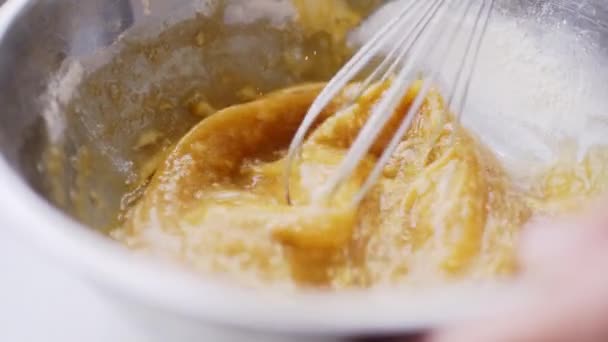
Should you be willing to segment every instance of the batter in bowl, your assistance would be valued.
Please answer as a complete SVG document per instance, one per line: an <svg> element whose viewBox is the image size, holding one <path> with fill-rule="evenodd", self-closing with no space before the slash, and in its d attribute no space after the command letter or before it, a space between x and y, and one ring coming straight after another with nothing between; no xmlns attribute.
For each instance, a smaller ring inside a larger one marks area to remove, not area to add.
<svg viewBox="0 0 608 342"><path fill-rule="evenodd" d="M387 85L375 85L347 109L339 110L356 92L353 88L334 101L305 143L302 156L291 176L293 206L286 202L283 180L285 150L302 119L323 84L298 86L270 94L259 100L225 109L203 121L186 135L169 154L135 207L128 212L125 224L112 232L113 236L134 249L163 255L206 274L223 275L250 286L296 286L337 289L403 284L434 284L456 279L484 279L514 272L514 245L518 231L532 213L524 192L517 190L492 154L446 112L442 97L435 90L429 94L414 123L377 184L358 207L350 206L353 197L405 114L418 89L412 87L366 158L334 197L326 201L312 201L315 192L336 168L364 123L371 107L379 98Z"/></svg>
<svg viewBox="0 0 608 342"><path fill-rule="evenodd" d="M591 149L582 161L569 156L549 169L524 179L514 179L502 166L491 150L446 112L441 95L436 89L429 94L414 123L373 189L357 207L351 206L351 200L406 112L418 87L412 87L380 138L353 175L332 198L322 202L315 198L316 191L336 169L386 85L377 85L366 91L364 97L345 109L355 85L327 108L303 147L302 156L289 178L293 205L287 203L284 185L285 151L308 108L324 84L306 84L272 93L252 102L227 108L206 118L157 160L163 160L134 206L126 211L123 222L110 235L139 252L165 257L208 276L225 278L248 286L269 287L344 289L402 285L436 285L452 281L489 279L511 275L516 271L515 250L519 231L534 215L557 214L574 209L606 189L608 154L604 148ZM340 18L347 28L360 20L347 13ZM300 13L307 13L309 2L295 1ZM314 21L303 20L310 31L317 30ZM345 34L338 29L332 39L340 41ZM302 15L302 19L317 17Z"/></svg>

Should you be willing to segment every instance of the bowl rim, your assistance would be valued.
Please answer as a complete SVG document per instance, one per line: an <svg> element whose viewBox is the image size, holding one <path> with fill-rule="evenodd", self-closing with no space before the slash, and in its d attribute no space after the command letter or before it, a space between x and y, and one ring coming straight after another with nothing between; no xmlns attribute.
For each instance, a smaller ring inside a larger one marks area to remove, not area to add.
<svg viewBox="0 0 608 342"><path fill-rule="evenodd" d="M0 161L0 186L4 195L0 197L0 221L20 237L83 277L125 300L132 300L144 307L173 315L202 321L211 324L261 332L313 335L349 336L364 334L413 332L504 308L522 298L516 284L465 285L414 292L399 290L365 290L336 293L310 292L280 293L251 290L215 281L210 281L154 260L137 256L59 211L34 191L2 157ZM0 10L0 41L4 40L11 27L35 0L8 0Z"/></svg>

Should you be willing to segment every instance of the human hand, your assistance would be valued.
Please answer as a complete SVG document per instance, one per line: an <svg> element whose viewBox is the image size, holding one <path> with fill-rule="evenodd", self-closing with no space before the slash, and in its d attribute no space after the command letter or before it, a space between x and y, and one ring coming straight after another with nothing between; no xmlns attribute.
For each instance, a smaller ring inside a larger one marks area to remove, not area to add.
<svg viewBox="0 0 608 342"><path fill-rule="evenodd" d="M574 219L568 222L542 222L530 227L524 235L520 254L522 269L521 278L537 295L523 305L490 318L462 326L448 328L432 335L425 341L432 342L471 342L475 341L512 342L569 342L573 341L582 342L608 341L608 209L604 207L583 218Z"/></svg>

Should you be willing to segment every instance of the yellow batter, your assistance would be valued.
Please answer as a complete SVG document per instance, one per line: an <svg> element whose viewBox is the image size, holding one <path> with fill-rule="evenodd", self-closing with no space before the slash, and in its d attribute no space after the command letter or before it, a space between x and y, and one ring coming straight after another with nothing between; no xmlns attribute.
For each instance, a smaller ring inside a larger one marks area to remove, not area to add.
<svg viewBox="0 0 608 342"><path fill-rule="evenodd" d="M197 117L205 118L173 147L172 127L159 126L140 135L132 147L137 150L163 145L162 151L152 148L137 160L141 176L123 202L126 209L120 215L121 224L110 232L113 238L142 253L160 256L213 278L224 278L247 286L340 289L409 284L434 285L451 281L493 278L512 274L516 267L514 260L517 233L534 214L557 214L574 209L608 189L608 147L592 148L581 161L574 152L568 153L552 167L526 179L511 179L491 152L446 112L442 97L434 90L428 95L413 124L375 186L356 207L351 201L405 114L419 88L415 84L407 94L371 151L333 197L313 200L319 188L335 170L387 84L372 86L359 101L343 110L353 89L340 96L326 109L307 138L290 178L292 206L287 204L284 186L285 151L306 112L324 84L308 84L282 90L251 102L216 111L197 90L183 105L194 115L172 123L179 133ZM349 54L344 41L348 34L380 0L291 0L298 14L297 23L305 34L302 50L289 45L275 66L288 70L296 80L327 79ZM85 204L94 197L85 180L91 177L92 156L84 145L76 155L77 185L67 196L63 182L52 183L54 199L63 206L73 200L78 218L91 209ZM158 48L187 28L184 38L200 47L216 39L230 40L230 34L208 23L199 26L188 23L145 50L145 58L157 56ZM63 179L65 156L53 148L46 163L52 179ZM255 99L260 93L248 83L239 91L220 92L229 96L216 103L235 103L231 96L238 92L238 100ZM172 107L153 98L143 106L159 109L159 116ZM181 95L178 89L161 98ZM230 73L221 80L231 80Z"/></svg>
<svg viewBox="0 0 608 342"><path fill-rule="evenodd" d="M334 197L326 201L311 201L315 191L336 168L367 117L369 110L382 94L386 85L375 85L351 107L335 113L349 99L346 93L331 104L305 143L301 159L294 168L291 180L293 206L286 204L283 180L285 150L308 108L322 87L319 83L278 91L254 102L225 109L204 120L179 142L156 173L140 201L128 214L125 224L111 234L134 249L165 256L207 274L226 277L251 286L281 285L339 289L410 283L431 284L465 278L488 278L513 272L516 233L532 214L527 196L517 191L493 155L446 113L442 98L434 90L428 95L413 124L377 184L358 207L351 206L352 199L402 118L418 90L415 85L405 97L369 154Z"/></svg>

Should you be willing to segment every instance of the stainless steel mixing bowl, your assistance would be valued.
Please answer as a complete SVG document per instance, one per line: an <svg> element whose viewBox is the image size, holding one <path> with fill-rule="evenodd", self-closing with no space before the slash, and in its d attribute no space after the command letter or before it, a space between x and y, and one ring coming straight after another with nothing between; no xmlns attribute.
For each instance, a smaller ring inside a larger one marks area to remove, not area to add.
<svg viewBox="0 0 608 342"><path fill-rule="evenodd" d="M160 46L160 50L138 49L132 45L143 37L153 36L176 23L187 19L216 5L212 0L149 1L109 0L9 0L0 13L0 100L2 104L0 132L0 218L4 225L100 288L107 296L132 310L134 319L150 321L159 340L199 340L203 335L210 340L236 339L293 340L327 340L410 333L501 307L515 293L511 287L492 286L405 292L394 290L332 294L326 293L297 293L288 296L243 289L213 280L199 278L158 262L135 257L94 229L107 225L118 206L140 157L131 148L139 131L157 125L181 127L170 134L176 139L193 121L178 126L179 116L168 116L163 120L150 120L151 115L135 110L143 108L143 97L129 97L139 90L146 89L167 81L167 75L180 75L180 85L188 74L193 85L212 90L211 71L221 66L191 61L196 56L181 48L169 71L148 64L140 70L140 59L152 59L172 49ZM567 26L585 41L585 49L604 60L608 59L608 6L604 0L573 1L565 0L499 0L498 10L523 22L559 23ZM244 32L221 51L232 67L266 78L266 83L279 87L299 80L284 78L280 71L273 71L265 49L282 49L289 41L281 41L280 32L254 31ZM267 11L263 20L279 26L284 14L284 1L264 0L231 0L230 3L261 4ZM50 143L60 143L65 156L50 185L48 170L41 160ZM94 146L95 161L86 177L77 174L73 157L86 145ZM79 209L70 198L70 191L76 182L96 195L80 203ZM124 62L112 65L122 70L115 78L110 67L94 74L122 49L131 49ZM96 90L85 87L91 75L97 75L97 83L110 87ZM260 16L259 12L240 10L241 21ZM331 75L331 66L327 66L325 76ZM63 202L54 192L64 193ZM78 101L83 92L88 96ZM484 82L482 74L476 82ZM75 100L80 105L70 107Z"/></svg>

